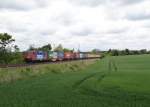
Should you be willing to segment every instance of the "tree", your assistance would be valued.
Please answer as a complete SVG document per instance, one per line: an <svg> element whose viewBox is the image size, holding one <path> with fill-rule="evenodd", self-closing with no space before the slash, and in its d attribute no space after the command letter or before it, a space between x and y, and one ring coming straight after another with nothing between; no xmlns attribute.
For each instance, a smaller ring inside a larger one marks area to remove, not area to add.
<svg viewBox="0 0 150 107"><path fill-rule="evenodd" d="M129 49L125 49L125 55L129 55L130 54L130 50Z"/></svg>
<svg viewBox="0 0 150 107"><path fill-rule="evenodd" d="M0 33L0 49L3 51L5 51L7 46L8 45L15 41L15 39L12 39L12 36L6 33Z"/></svg>
<svg viewBox="0 0 150 107"><path fill-rule="evenodd" d="M15 52L19 52L20 50L18 46L16 44L14 47Z"/></svg>
<svg viewBox="0 0 150 107"><path fill-rule="evenodd" d="M109 49L107 53L107 55L113 56L112 55L112 49Z"/></svg>
<svg viewBox="0 0 150 107"><path fill-rule="evenodd" d="M13 57L12 57L11 53L11 49L7 49L7 46L16 40L11 38L13 37L12 36L6 33L0 33L0 63L7 63L11 61Z"/></svg>
<svg viewBox="0 0 150 107"><path fill-rule="evenodd" d="M51 44L46 44L48 45L45 45L38 49L41 50L46 51L50 51L52 48Z"/></svg>
<svg viewBox="0 0 150 107"><path fill-rule="evenodd" d="M30 45L28 51L37 50L34 46L35 45Z"/></svg>
<svg viewBox="0 0 150 107"><path fill-rule="evenodd" d="M112 56L118 56L119 55L119 51L115 49L116 50L112 50Z"/></svg>
<svg viewBox="0 0 150 107"><path fill-rule="evenodd" d="M54 51L63 52L63 47L60 43L54 50Z"/></svg>
<svg viewBox="0 0 150 107"><path fill-rule="evenodd" d="M100 50L98 49L93 49L92 52L93 53L95 54L100 52Z"/></svg>
<svg viewBox="0 0 150 107"><path fill-rule="evenodd" d="M147 50L145 49L141 49L140 52L142 54L147 54Z"/></svg>
<svg viewBox="0 0 150 107"><path fill-rule="evenodd" d="M150 51L148 49L147 54L150 54Z"/></svg>
<svg viewBox="0 0 150 107"><path fill-rule="evenodd" d="M109 48L108 53L111 53L112 50L110 49Z"/></svg>
<svg viewBox="0 0 150 107"><path fill-rule="evenodd" d="M67 48L65 48L64 47L63 52L73 52L75 50L73 49L71 50Z"/></svg>
<svg viewBox="0 0 150 107"><path fill-rule="evenodd" d="M133 52L133 55L139 55L140 53L140 51L136 50L131 51Z"/></svg>

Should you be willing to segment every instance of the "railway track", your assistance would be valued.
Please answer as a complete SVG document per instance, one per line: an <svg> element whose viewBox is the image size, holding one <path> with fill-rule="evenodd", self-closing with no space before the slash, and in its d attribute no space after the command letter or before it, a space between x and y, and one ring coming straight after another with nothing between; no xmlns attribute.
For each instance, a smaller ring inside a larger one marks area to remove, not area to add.
<svg viewBox="0 0 150 107"><path fill-rule="evenodd" d="M49 62L51 61L47 62L38 62L34 63L36 62L32 63L18 64L0 64L0 68L11 68L24 67L32 66L37 65L50 64L57 64L61 63L70 62L81 61L86 60L97 59L101 59L98 57L94 58L83 59L69 60L65 60L61 61Z"/></svg>

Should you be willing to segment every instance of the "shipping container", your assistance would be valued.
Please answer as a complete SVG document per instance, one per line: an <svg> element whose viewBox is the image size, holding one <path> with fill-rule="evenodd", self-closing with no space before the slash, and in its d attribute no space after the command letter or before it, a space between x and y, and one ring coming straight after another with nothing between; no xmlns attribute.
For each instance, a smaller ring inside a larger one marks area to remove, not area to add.
<svg viewBox="0 0 150 107"><path fill-rule="evenodd" d="M57 56L57 52L50 51L49 50L48 55L49 60L54 61L56 61L58 57Z"/></svg>
<svg viewBox="0 0 150 107"><path fill-rule="evenodd" d="M64 52L57 52L57 57L59 58L56 58L60 61L64 59Z"/></svg>
<svg viewBox="0 0 150 107"><path fill-rule="evenodd" d="M74 54L74 59L80 59L80 53L76 52Z"/></svg>
<svg viewBox="0 0 150 107"><path fill-rule="evenodd" d="M64 59L66 60L70 60L74 59L74 55L73 52L65 52L64 55Z"/></svg>
<svg viewBox="0 0 150 107"><path fill-rule="evenodd" d="M97 58L101 56L98 54L87 54L88 56L88 58Z"/></svg>
<svg viewBox="0 0 150 107"><path fill-rule="evenodd" d="M44 52L44 60L47 61L49 60L48 53L49 52Z"/></svg>
<svg viewBox="0 0 150 107"><path fill-rule="evenodd" d="M88 56L88 58L94 58L95 56L95 54L87 54Z"/></svg>
<svg viewBox="0 0 150 107"><path fill-rule="evenodd" d="M47 52L41 51L27 51L29 52L24 52L24 57L25 61L31 61L29 62L40 61L46 61L48 58Z"/></svg>
<svg viewBox="0 0 150 107"><path fill-rule="evenodd" d="M37 51L36 54L36 60L39 61L43 61L45 57L45 52L41 51Z"/></svg>
<svg viewBox="0 0 150 107"><path fill-rule="evenodd" d="M25 61L29 62L27 61L36 61L36 51L27 51L29 52L24 52L24 56L23 54Z"/></svg>
<svg viewBox="0 0 150 107"><path fill-rule="evenodd" d="M84 57L83 53L78 54L80 55L80 59L83 59Z"/></svg>
<svg viewBox="0 0 150 107"><path fill-rule="evenodd" d="M83 53L83 59L86 59L87 58L87 54L85 53Z"/></svg>
<svg viewBox="0 0 150 107"><path fill-rule="evenodd" d="M80 58L83 59L89 58L88 57L87 53L85 53L81 52L80 54Z"/></svg>

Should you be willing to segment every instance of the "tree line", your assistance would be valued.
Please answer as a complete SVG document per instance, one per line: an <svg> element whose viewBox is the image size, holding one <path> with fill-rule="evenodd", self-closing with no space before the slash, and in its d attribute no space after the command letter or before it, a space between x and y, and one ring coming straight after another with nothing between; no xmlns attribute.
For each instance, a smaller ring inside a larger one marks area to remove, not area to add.
<svg viewBox="0 0 150 107"><path fill-rule="evenodd" d="M41 47L39 47L37 48L32 45L29 46L29 50L28 48L27 51L38 50L44 51L48 51L52 50L52 48L51 44L46 44L48 45L45 45ZM58 46L54 47L53 51L60 52L74 52L74 49L72 49L64 48L60 43Z"/></svg>
<svg viewBox="0 0 150 107"><path fill-rule="evenodd" d="M148 49L134 50L127 49L121 50L114 49L110 49L106 52L104 53L111 56L118 56L131 55L137 55L146 54L150 54L150 51L146 50Z"/></svg>

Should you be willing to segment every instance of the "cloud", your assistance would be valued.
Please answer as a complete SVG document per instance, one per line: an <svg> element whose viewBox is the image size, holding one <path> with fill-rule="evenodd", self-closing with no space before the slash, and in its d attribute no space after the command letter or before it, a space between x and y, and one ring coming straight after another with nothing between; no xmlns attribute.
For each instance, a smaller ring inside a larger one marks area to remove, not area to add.
<svg viewBox="0 0 150 107"><path fill-rule="evenodd" d="M143 14L145 13L139 13L137 14L131 14L126 17L128 18L126 19L135 21L140 20L150 20L150 14L145 14L147 13Z"/></svg>
<svg viewBox="0 0 150 107"><path fill-rule="evenodd" d="M94 7L105 3L107 2L104 0L72 0L72 3L79 5L85 5Z"/></svg>
<svg viewBox="0 0 150 107"><path fill-rule="evenodd" d="M84 29L80 28L82 29L76 29L76 30L71 32L71 35L80 36L84 36L95 35L96 33L93 29L87 28L85 27Z"/></svg>
<svg viewBox="0 0 150 107"><path fill-rule="evenodd" d="M131 5L139 3L144 1L146 0L112 0L114 1L110 0L72 0L72 4L73 3L78 5L89 6L93 7L101 5L105 5L112 6L110 5L115 6L120 6Z"/></svg>
<svg viewBox="0 0 150 107"><path fill-rule="evenodd" d="M139 3L144 1L146 0L115 0L118 1L119 4L122 5L131 5Z"/></svg>
<svg viewBox="0 0 150 107"><path fill-rule="evenodd" d="M14 36L16 40L16 44L23 50L27 49L30 44L34 44L36 47L44 45L44 44L51 43L53 46L60 43L64 45L65 47L78 49L79 45L82 51L90 50L94 48L98 48L104 50L111 48L124 49L124 48L137 49L145 48L150 49L149 46L150 39L149 34L150 19L149 18L149 7L150 1L146 0L113 0L115 1L109 0L32 0L28 1L22 0L6 0L4 1L0 0L0 32L7 32Z"/></svg>
<svg viewBox="0 0 150 107"><path fill-rule="evenodd" d="M47 4L48 2L49 4L48 0L32 0L28 1L24 0L0 0L0 9L2 9L6 10L4 9L9 10L7 9L12 10L23 10L23 11L27 10L31 10L37 8L45 7Z"/></svg>

